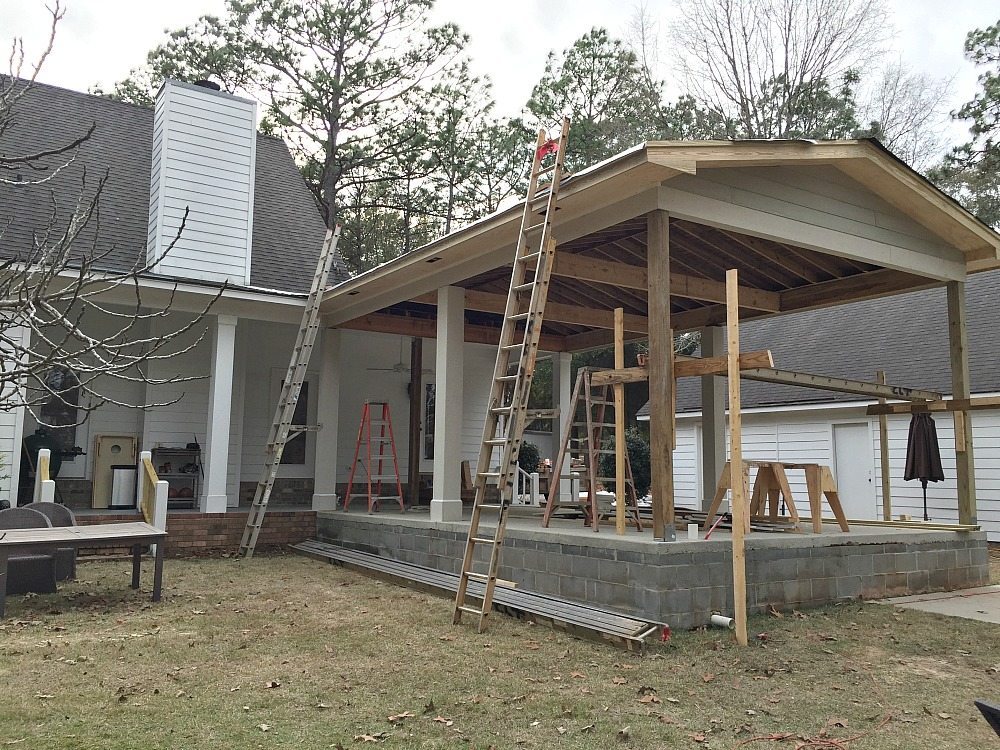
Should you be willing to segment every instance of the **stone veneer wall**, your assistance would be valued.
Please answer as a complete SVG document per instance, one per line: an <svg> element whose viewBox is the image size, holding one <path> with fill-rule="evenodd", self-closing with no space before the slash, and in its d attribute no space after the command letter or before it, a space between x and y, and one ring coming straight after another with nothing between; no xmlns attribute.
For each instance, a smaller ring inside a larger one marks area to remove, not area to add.
<svg viewBox="0 0 1000 750"><path fill-rule="evenodd" d="M248 512L234 512L207 514L195 512L170 512L167 517L167 527L168 537L166 551L167 556L177 557L207 552L237 552L247 522ZM290 511L268 510L258 540L258 549L274 546L284 546L316 537L316 513L311 511ZM119 513L121 514L77 515L77 524L82 525L100 523L133 522L142 519L138 513ZM82 549L81 554L103 554L126 553L127 549L102 548L91 550Z"/></svg>
<svg viewBox="0 0 1000 750"><path fill-rule="evenodd" d="M732 613L732 559L730 541L685 541L657 544L600 534L599 538L559 535L551 531L507 530L499 575L533 591L594 603L683 629L707 624L712 612ZM748 605L752 613L764 613L770 605L780 609L812 607L844 600L869 599L986 585L989 581L986 532L958 534L951 532L857 534L844 542L833 536L788 535L756 536L747 540ZM317 521L319 538L348 547L457 574L467 535L463 524L393 519L392 523L334 512L320 512Z"/></svg>

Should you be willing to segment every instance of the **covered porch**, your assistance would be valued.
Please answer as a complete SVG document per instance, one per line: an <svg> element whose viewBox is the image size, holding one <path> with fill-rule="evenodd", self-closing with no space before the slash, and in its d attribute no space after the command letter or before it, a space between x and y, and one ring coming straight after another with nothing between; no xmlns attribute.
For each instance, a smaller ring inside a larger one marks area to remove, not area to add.
<svg viewBox="0 0 1000 750"><path fill-rule="evenodd" d="M653 537L669 539L676 521L673 462L675 366L672 337L682 331L700 330L702 358L722 356L727 270L738 271L740 320L824 307L933 286L946 286L953 398L969 397L964 288L967 273L996 267L1000 238L874 142L787 142L648 143L577 174L563 184L553 232L558 243L540 347L555 358L553 391L561 405L569 399L571 353L612 343L615 308L624 308L624 337L648 340L652 466ZM324 300L325 346L320 389L320 416L355 407L335 396L356 357L347 342L359 332L433 339L435 379L432 521L455 521L461 518L461 462L478 449L478 436L469 430L470 416L489 392L488 370L469 378L470 351L496 349L522 207L514 206L330 290ZM726 459L725 381L716 370L701 376L703 506L717 483ZM838 378L836 373L781 373L781 362L762 376L891 399L927 400L941 395L919 391L920 383L882 385ZM975 483L970 429L958 429L957 506L962 524L976 524ZM317 465L315 507L331 507L337 492L337 465ZM324 429L317 437L318 455L337 455L337 432ZM955 419L967 427L968 412L956 412ZM907 336L906 321L899 321L899 335Z"/></svg>

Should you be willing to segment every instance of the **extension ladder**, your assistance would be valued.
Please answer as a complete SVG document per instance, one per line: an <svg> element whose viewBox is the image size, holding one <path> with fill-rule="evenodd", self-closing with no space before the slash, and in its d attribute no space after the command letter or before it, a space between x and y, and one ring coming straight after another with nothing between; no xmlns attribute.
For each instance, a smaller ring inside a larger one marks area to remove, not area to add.
<svg viewBox="0 0 1000 750"><path fill-rule="evenodd" d="M379 510L379 500L394 500L398 502L401 511L405 511L390 413L390 408L387 402L365 400L363 405L355 452L346 492L344 511L348 511L350 503L356 497L367 497L367 507L369 514ZM366 493L352 493L355 477L360 464L365 473ZM382 495L383 486L388 486L390 491L395 487L396 495ZM392 465L392 473L386 473L386 463L391 459ZM377 413L373 414L373 407L382 407ZM366 447L362 455L362 445Z"/></svg>
<svg viewBox="0 0 1000 750"><path fill-rule="evenodd" d="M274 417L265 448L266 454L262 475L257 485L239 550L239 555L250 559L253 555L285 446L290 439L304 432L318 430L319 426L292 425L294 415L319 326L320 308L322 297L336 253L341 229L339 224L335 230L327 232L319 257L288 368L281 389Z"/></svg>
<svg viewBox="0 0 1000 750"><path fill-rule="evenodd" d="M544 130L540 130L535 148L499 343L474 485L475 497L454 609L454 624L460 623L464 613L478 617L477 631L483 632L491 608L508 511L513 494L519 454L526 422L531 383L534 373L556 243L552 236L552 226L563 173L570 120L564 118L559 138L548 140ZM466 603L469 580L480 581L485 585L477 607ZM497 512L496 526L491 534L479 530L483 511ZM487 549L486 572L473 571L478 544ZM535 221L540 209L538 195L547 188L543 220ZM487 487L495 482L499 496L496 502L487 502ZM499 467L493 468L493 456L498 449L500 454ZM551 175L544 185L539 185L540 177ZM541 166L548 155L554 156L547 166Z"/></svg>
<svg viewBox="0 0 1000 750"><path fill-rule="evenodd" d="M600 476L601 456L616 454L615 449L603 446L604 429L614 430L613 415L608 415L609 407L613 410L614 404L611 385L592 386L591 376L597 369L584 367L579 370L571 399L570 418L562 438L553 468L542 526L547 528L555 511L561 507L568 506L583 510L586 522L595 532L599 531L601 511L598 505L598 488L614 481L616 477ZM616 502L623 502L637 529L643 530L638 508L638 498L634 483L629 455L625 450L625 498L616 498ZM559 480L571 480L571 491L577 495L564 502L559 496ZM576 479L583 479L587 488L587 497L584 501L572 488ZM563 466L568 463L568 473L563 474Z"/></svg>

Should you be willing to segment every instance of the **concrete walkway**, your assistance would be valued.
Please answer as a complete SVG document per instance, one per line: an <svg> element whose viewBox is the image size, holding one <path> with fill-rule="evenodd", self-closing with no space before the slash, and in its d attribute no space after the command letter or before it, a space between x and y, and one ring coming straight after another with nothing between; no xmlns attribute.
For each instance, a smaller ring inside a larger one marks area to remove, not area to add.
<svg viewBox="0 0 1000 750"><path fill-rule="evenodd" d="M1000 585L988 586L957 591L922 594L881 600L881 603L890 604L904 608L1000 624Z"/></svg>

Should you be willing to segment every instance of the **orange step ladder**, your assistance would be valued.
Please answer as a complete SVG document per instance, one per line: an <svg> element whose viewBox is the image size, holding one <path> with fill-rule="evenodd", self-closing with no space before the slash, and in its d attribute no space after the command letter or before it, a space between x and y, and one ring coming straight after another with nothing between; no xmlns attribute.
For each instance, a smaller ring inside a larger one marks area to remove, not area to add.
<svg viewBox="0 0 1000 750"><path fill-rule="evenodd" d="M358 497L367 498L368 513L378 512L381 500L394 500L398 502L401 511L405 511L389 405L387 402L365 400L363 407L353 462L345 495L344 510L348 512L351 501ZM364 473L363 483L368 491L359 493L353 493L355 478L358 474L359 465ZM384 489L390 493L395 488L396 495L382 495ZM387 465L391 459L391 467ZM385 473L391 468L391 473Z"/></svg>

